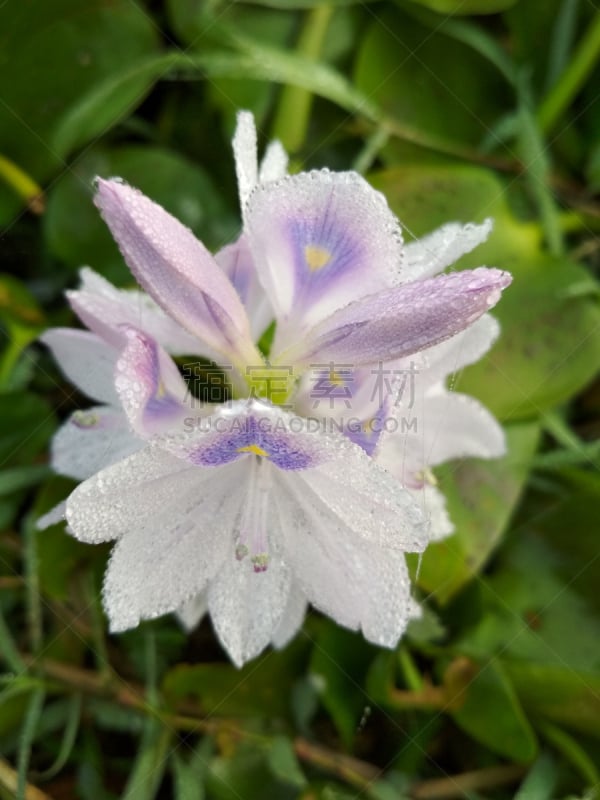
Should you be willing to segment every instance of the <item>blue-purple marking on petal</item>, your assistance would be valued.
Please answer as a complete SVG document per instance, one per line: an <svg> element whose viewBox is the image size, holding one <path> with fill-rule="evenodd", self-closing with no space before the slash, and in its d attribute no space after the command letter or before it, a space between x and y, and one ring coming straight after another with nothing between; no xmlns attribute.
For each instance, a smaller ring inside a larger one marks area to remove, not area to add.
<svg viewBox="0 0 600 800"><path fill-rule="evenodd" d="M196 449L189 456L192 463L204 466L218 466L248 455L266 458L280 469L287 470L299 470L315 466L319 459L317 449L310 448L306 435L300 436L289 431L280 420L273 420L268 417L239 416L231 418L221 418L216 420L221 430L215 430L211 437L210 443ZM259 455L258 450L266 452L265 456Z"/></svg>

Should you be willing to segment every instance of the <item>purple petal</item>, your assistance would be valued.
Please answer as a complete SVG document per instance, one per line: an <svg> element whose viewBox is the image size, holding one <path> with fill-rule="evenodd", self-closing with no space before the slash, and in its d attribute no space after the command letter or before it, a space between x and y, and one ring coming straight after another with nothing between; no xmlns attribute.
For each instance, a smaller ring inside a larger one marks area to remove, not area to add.
<svg viewBox="0 0 600 800"><path fill-rule="evenodd" d="M164 446L171 452L198 466L214 467L248 457L262 457L282 470L299 470L314 466L326 457L318 436L308 431L306 420L289 415L277 408L258 401L240 401L221 407L213 416L200 419L197 428L187 442L163 440Z"/></svg>
<svg viewBox="0 0 600 800"><path fill-rule="evenodd" d="M141 436L147 436L167 430L181 421L190 410L190 406L185 404L188 390L175 364L151 337L132 327L124 327L122 331L128 342L117 363L115 385L125 411L134 430Z"/></svg>
<svg viewBox="0 0 600 800"><path fill-rule="evenodd" d="M163 309L189 331L235 362L260 363L260 359L251 341L247 317L237 294L210 254L188 229L163 209L135 189L115 180L99 180L95 201L122 252L124 258L137 280Z"/></svg>
<svg viewBox="0 0 600 800"><path fill-rule="evenodd" d="M122 335L118 330L120 325L129 324L151 333L158 343L171 353L178 354L197 354L199 350L199 340L183 328L166 314L149 296L138 290L120 290L86 266L80 271L81 285L78 290L67 292L67 296L72 307L84 324L105 340L120 348L124 342Z"/></svg>
<svg viewBox="0 0 600 800"><path fill-rule="evenodd" d="M472 271L455 272L430 279L409 283L369 296L338 311L314 329L307 339L278 356L279 363L305 363L316 360L352 363L356 366L394 360L412 354L450 338L470 325L498 302L502 291L512 280L509 273L494 269L479 268Z"/></svg>
<svg viewBox="0 0 600 800"><path fill-rule="evenodd" d="M249 320L253 339L257 342L273 318L273 313L264 290L259 282L254 263L248 244L247 238L243 233L237 241L223 248L215 254L215 259L225 273L237 292L246 310Z"/></svg>
<svg viewBox="0 0 600 800"><path fill-rule="evenodd" d="M374 285L388 287L398 281L402 252L402 241L399 227L384 198L355 173L332 173L325 170L286 177L280 181L257 186L246 206L246 231L261 282L268 294L278 319L277 339L282 349L300 329L312 326L343 306L369 293Z"/></svg>

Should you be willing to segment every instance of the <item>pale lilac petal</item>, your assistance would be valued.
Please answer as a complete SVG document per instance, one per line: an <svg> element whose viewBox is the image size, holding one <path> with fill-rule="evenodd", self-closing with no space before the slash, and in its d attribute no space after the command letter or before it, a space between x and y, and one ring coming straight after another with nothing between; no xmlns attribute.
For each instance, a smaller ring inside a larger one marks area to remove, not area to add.
<svg viewBox="0 0 600 800"><path fill-rule="evenodd" d="M192 432L182 436L164 436L160 438L160 445L178 457L198 466L212 467L258 457L282 470L303 470L337 456L338 452L330 437L317 435L310 431L306 420L296 417L262 401L250 400L230 403L217 407L211 416L200 419ZM341 448L355 447L340 434L335 440Z"/></svg>
<svg viewBox="0 0 600 800"><path fill-rule="evenodd" d="M139 283L168 314L190 332L235 363L260 363L261 359L251 341L248 320L237 294L211 255L189 230L163 209L135 189L115 180L108 181L98 179L95 201L120 248L124 258Z"/></svg>
<svg viewBox="0 0 600 800"><path fill-rule="evenodd" d="M199 340L185 330L159 307L149 295L136 289L120 290L87 266L80 270L81 285L78 290L67 292L67 296L74 310L85 324L105 340L112 341L120 325L128 324L150 333L166 351L175 354L197 354L201 348ZM116 343L120 346L122 340L118 339Z"/></svg>
<svg viewBox="0 0 600 800"><path fill-rule="evenodd" d="M221 643L235 665L239 667L256 656L268 646L279 626L289 595L291 583L290 568L276 556L270 559L268 569L261 572L253 571L246 560L226 559L217 577L211 582L208 592L208 603L214 628Z"/></svg>
<svg viewBox="0 0 600 800"><path fill-rule="evenodd" d="M287 645L296 635L301 628L308 609L308 604L305 596L296 583L292 582L290 592L278 626L272 637L272 644L277 649L281 649Z"/></svg>
<svg viewBox="0 0 600 800"><path fill-rule="evenodd" d="M365 298L338 311L314 329L304 342L299 342L278 357L278 363L309 363L317 360L352 363L356 366L395 360L439 343L455 335L474 322L499 301L502 290L512 282L508 273L495 269L478 268L472 271L457 272L422 281L402 285Z"/></svg>
<svg viewBox="0 0 600 800"><path fill-rule="evenodd" d="M264 183L279 180L285 176L287 172L288 162L288 156L284 148L278 140L273 140L268 145L260 165L259 174L259 182Z"/></svg>
<svg viewBox="0 0 600 800"><path fill-rule="evenodd" d="M474 249L487 239L493 227L492 219L486 219L482 224L478 225L472 223L464 225L457 223L450 223L415 241L406 243L405 250L405 260L402 270L402 280L411 281L432 277L454 263L462 256Z"/></svg>
<svg viewBox="0 0 600 800"><path fill-rule="evenodd" d="M365 609L361 619L361 629L366 639L379 646L390 648L394 648L407 627L413 609L410 580L404 554L376 549L368 552L360 565L361 569L360 584L365 596Z"/></svg>
<svg viewBox="0 0 600 800"><path fill-rule="evenodd" d="M194 630L199 624L208 611L207 591L204 591L199 594L186 601L183 605L179 607L175 613L177 618L184 629L188 633Z"/></svg>
<svg viewBox="0 0 600 800"><path fill-rule="evenodd" d="M119 409L103 406L81 411L75 411L59 429L53 439L51 449L51 465L57 473L79 480L84 480L110 465L134 453L144 445L143 441L131 431L125 414Z"/></svg>
<svg viewBox="0 0 600 800"><path fill-rule="evenodd" d="M127 343L116 364L115 377L115 385L125 412L134 431L141 436L148 436L182 426L184 418L190 415L191 401L188 388L171 358L159 347L154 339L133 327L124 327L123 332Z"/></svg>
<svg viewBox="0 0 600 800"><path fill-rule="evenodd" d="M422 471L450 460L464 457L495 458L505 454L505 438L502 428L491 414L475 399L465 395L446 391L441 387L435 392L429 392L419 409L415 411L416 423L414 427L399 427L397 432L384 436L378 449L377 461L405 485L419 488L423 485Z"/></svg>
<svg viewBox="0 0 600 800"><path fill-rule="evenodd" d="M249 319L252 338L257 341L273 319L274 315L267 296L258 279L251 252L250 252L246 236L242 234L236 242L223 248L215 255L215 259L235 288L245 308Z"/></svg>
<svg viewBox="0 0 600 800"><path fill-rule="evenodd" d="M66 505L66 501L62 501L55 506L43 515L39 517L36 523L36 528L39 530L44 530L49 527L62 522L65 520Z"/></svg>
<svg viewBox="0 0 600 800"><path fill-rule="evenodd" d="M291 476L284 476L279 482L279 491L273 495L273 503L276 510L284 555L294 570L295 581L302 594L319 610L333 618L339 624L352 630L359 628L364 606L361 589L356 580L358 560L351 545L352 533L330 510L317 511L305 497Z"/></svg>
<svg viewBox="0 0 600 800"><path fill-rule="evenodd" d="M59 367L67 379L91 399L108 404L119 404L114 385L114 371L117 355L117 351L93 333L70 328L55 328L45 332L40 339L51 351Z"/></svg>
<svg viewBox="0 0 600 800"><path fill-rule="evenodd" d="M237 124L232 142L233 148L241 211L244 210L248 198L258 181L257 150L257 135L253 116L251 112L241 110L237 115Z"/></svg>
<svg viewBox="0 0 600 800"><path fill-rule="evenodd" d="M233 551L233 531L240 512L241 499L238 490L244 472L236 464L220 469L202 470L192 467L155 447L149 447L82 483L67 500L67 521L75 536L83 541L96 542L118 538L105 579L103 596L112 632L135 626L142 619L149 619L178 609L187 601L202 592L221 569L224 561ZM215 535L215 520L219 520L219 535Z"/></svg>
<svg viewBox="0 0 600 800"><path fill-rule="evenodd" d="M282 349L295 337L343 306L371 292L374 286L390 287L397 279L402 256L402 243L400 229L384 198L355 173L331 173L324 170L286 177L282 180L258 186L250 197L246 210L246 231L261 283L265 287L277 316L277 348Z"/></svg>
<svg viewBox="0 0 600 800"><path fill-rule="evenodd" d="M422 377L430 386L443 381L450 375L479 360L487 353L500 333L500 325L490 314L486 314L473 324L457 335L437 345L422 352L422 356L426 359L427 363L426 371L423 371Z"/></svg>
<svg viewBox="0 0 600 800"><path fill-rule="evenodd" d="M147 528L169 511L172 515L172 524L176 524L180 516L186 516L188 512L181 498L188 494L196 493L199 502L212 499L204 494L204 483L209 477L221 475L219 470L200 470L169 454L154 444L149 444L142 450L94 475L76 488L67 501L67 520L77 538L85 542L95 543L117 539L140 526Z"/></svg>
<svg viewBox="0 0 600 800"><path fill-rule="evenodd" d="M349 442L347 446L339 445L339 455L335 458L299 473L294 477L301 491L310 499L316 510L330 509L354 533L356 537L377 546L409 552L423 552L429 540L425 518L408 491L402 488L398 481L372 461L361 448Z"/></svg>
<svg viewBox="0 0 600 800"><path fill-rule="evenodd" d="M424 514L429 522L429 535L430 541L439 541L446 538L454 532L454 526L449 516L446 506L446 498L442 492L429 482L425 482L421 489L409 489L415 501L422 509Z"/></svg>
<svg viewBox="0 0 600 800"><path fill-rule="evenodd" d="M328 511L316 508L300 487L287 476L282 476L280 482L283 488L276 497L280 518L286 523L282 528L284 554L293 567L299 587L313 605L340 624L353 630L361 629L369 640L384 646L394 647L407 624L410 594L408 577L403 553L363 542L337 517Z"/></svg>
<svg viewBox="0 0 600 800"><path fill-rule="evenodd" d="M425 457L427 466L434 466L452 459L465 457L494 458L502 456L506 450L505 436L502 428L490 412L472 397L460 393L441 391L434 396L428 396L425 408L425 416L422 433Z"/></svg>

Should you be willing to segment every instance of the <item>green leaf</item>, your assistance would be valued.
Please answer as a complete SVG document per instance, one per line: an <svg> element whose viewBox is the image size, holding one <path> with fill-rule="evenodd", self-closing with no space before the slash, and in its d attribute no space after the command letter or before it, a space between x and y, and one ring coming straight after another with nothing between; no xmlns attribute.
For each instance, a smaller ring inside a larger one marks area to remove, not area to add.
<svg viewBox="0 0 600 800"><path fill-rule="evenodd" d="M557 566L561 558L528 527L501 554L494 573L481 582L481 596L484 609L480 621L457 645L462 652L475 658L485 658L500 653L506 658L546 665L554 665L580 671L600 672L600 651L597 646L600 635L600 622L584 599L566 582L557 575Z"/></svg>
<svg viewBox="0 0 600 800"><path fill-rule="evenodd" d="M457 697L457 708L450 711L454 721L470 735L492 751L517 762L530 762L537 754L537 743L535 735L524 713L512 684L498 661L492 660L469 671L461 672L459 682L455 680L450 670L446 674L444 682L453 696Z"/></svg>
<svg viewBox="0 0 600 800"><path fill-rule="evenodd" d="M103 0L54 0L50 3L4 3L0 8L0 29L2 37L2 62L11 68L0 71L0 152L7 152L35 178L42 179L53 171L64 167L61 157L51 145L53 135L63 118L80 99L111 76L115 77L132 68L139 60L156 51L157 31L147 12L140 7L125 0L112 0L109 5Z"/></svg>
<svg viewBox="0 0 600 800"><path fill-rule="evenodd" d="M555 763L548 754L542 754L533 765L516 793L514 800L529 800L534 797L537 800L552 800L555 796L554 792L558 777Z"/></svg>
<svg viewBox="0 0 600 800"><path fill-rule="evenodd" d="M284 800L295 800L299 794L296 789L277 780L268 765L264 748L248 743L243 743L227 756L214 758L210 763L207 779L208 796L217 800L238 800L242 798L255 798L272 797Z"/></svg>
<svg viewBox="0 0 600 800"><path fill-rule="evenodd" d="M170 728L164 728L155 720L150 717L140 744L139 750L133 763L125 789L122 795L122 800L153 800L157 795L168 761L168 755L174 733Z"/></svg>
<svg viewBox="0 0 600 800"><path fill-rule="evenodd" d="M16 492L22 489L29 488L36 485L49 475L50 471L49 467L45 465L32 465L30 466L16 467L4 470L0 470L0 497Z"/></svg>
<svg viewBox="0 0 600 800"><path fill-rule="evenodd" d="M448 15L491 14L505 10L516 4L519 0L409 0L409 1L433 10L441 14ZM395 0L402 6L407 6L407 0Z"/></svg>
<svg viewBox="0 0 600 800"><path fill-rule="evenodd" d="M72 151L98 137L102 136L128 115L141 103L157 80L168 74L173 62L173 54L157 55L136 63L119 73L113 74L81 96L69 107L54 130L51 144L54 151L62 158L66 158Z"/></svg>
<svg viewBox="0 0 600 800"><path fill-rule="evenodd" d="M164 678L163 691L175 701L192 700L198 703L205 714L216 713L220 716L247 717L257 716L288 717L290 712L289 699L292 687L298 672L298 648L304 649L306 645L299 641L282 652L269 653L239 670L228 664L199 664L195 665L179 664L172 668Z"/></svg>
<svg viewBox="0 0 600 800"><path fill-rule="evenodd" d="M179 752L174 752L172 757L175 800L204 800L205 796L204 786L208 767L213 748L212 739L206 738L201 740L192 753L189 759L185 760Z"/></svg>
<svg viewBox="0 0 600 800"><path fill-rule="evenodd" d="M315 643L310 664L311 679L319 694L323 704L330 714L346 746L350 746L369 700L367 693L363 689L366 671L373 655L373 648L366 644L360 635L343 629L329 620L323 620Z"/></svg>
<svg viewBox="0 0 600 800"><path fill-rule="evenodd" d="M526 711L531 715L540 716L578 732L590 735L600 740L600 673L578 670L562 665L513 661L504 660L504 666Z"/></svg>
<svg viewBox="0 0 600 800"><path fill-rule="evenodd" d="M412 18L390 10L379 16L369 27L363 39L355 67L355 85L382 109L385 114L427 137L461 147L478 144L497 117L500 99L507 91L506 83L492 64L471 47L443 35L443 25L437 24L432 31ZM394 142L383 149L384 157L406 160L407 153L414 154L416 149Z"/></svg>
<svg viewBox="0 0 600 800"><path fill-rule="evenodd" d="M217 189L202 168L179 155L161 148L134 146L111 150L97 149L91 151L78 161L71 171L61 178L50 198L45 221L48 245L54 254L73 268L86 262L117 283L131 282L131 277L116 246L92 201L93 188L92 183L96 174L105 177L119 176L140 189L194 231L209 247L222 244L233 236L236 224L228 225L224 215L224 206Z"/></svg>
<svg viewBox="0 0 600 800"><path fill-rule="evenodd" d="M284 736L277 736L270 743L267 753L267 758L269 766L275 777L282 781L300 789L304 788L307 784L307 780L302 770L294 749L292 742Z"/></svg>
<svg viewBox="0 0 600 800"><path fill-rule="evenodd" d="M506 427L508 453L504 458L487 461L470 459L463 462L446 464L436 470L440 486L447 500L448 511L455 527L455 534L440 542L430 545L421 558L418 581L420 586L434 594L439 602L446 603L471 579L481 571L493 551L500 541L523 490L529 474L529 462L537 448L540 431L539 425L532 423L523 423Z"/></svg>
<svg viewBox="0 0 600 800"><path fill-rule="evenodd" d="M54 413L43 399L32 394L23 392L11 392L0 395L0 464L5 465L27 463L44 447L55 428L55 420Z"/></svg>

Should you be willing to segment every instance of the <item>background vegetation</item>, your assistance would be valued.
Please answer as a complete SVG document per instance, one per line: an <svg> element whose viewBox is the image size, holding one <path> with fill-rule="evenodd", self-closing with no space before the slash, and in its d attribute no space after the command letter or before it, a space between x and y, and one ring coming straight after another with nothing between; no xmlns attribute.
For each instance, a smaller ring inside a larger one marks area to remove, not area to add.
<svg viewBox="0 0 600 800"><path fill-rule="evenodd" d="M598 289L600 206L593 197L600 184L600 11L595 0L391 0L387 2L294 0L3 0L0 4L0 221L3 225L0 304L0 798L105 800L302 798L324 800L414 798L593 798L599 796L600 720L599 522L600 320ZM254 110L262 143L277 135L292 154L294 169L322 166L359 170L384 191L411 238L450 220L496 219L494 234L462 265L493 264L513 271L515 282L497 309L504 335L486 360L457 378L457 386L478 396L506 425L511 451L502 461L456 463L438 472L457 526L457 535L427 551L417 579L427 612L395 653L378 650L313 612L293 644L237 670L226 662L207 621L188 638L170 616L110 638L97 597L108 549L78 544L60 526L36 533L34 521L72 488L47 467L49 441L61 418L89 401L73 392L35 338L49 325L74 324L62 291L77 284L77 268L87 263L121 286L131 279L91 202L91 177L120 175L163 204L214 249L233 239L240 225L229 140L238 107Z"/></svg>

